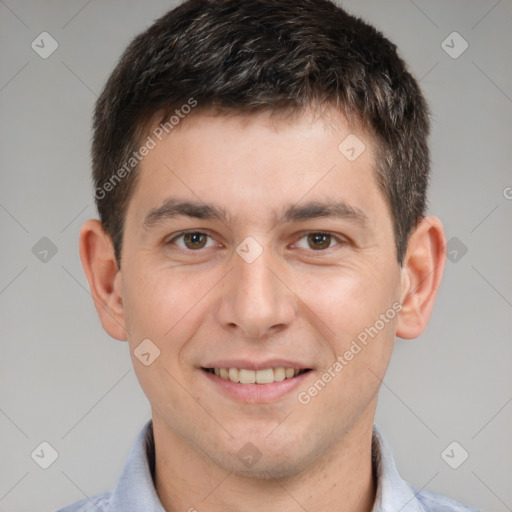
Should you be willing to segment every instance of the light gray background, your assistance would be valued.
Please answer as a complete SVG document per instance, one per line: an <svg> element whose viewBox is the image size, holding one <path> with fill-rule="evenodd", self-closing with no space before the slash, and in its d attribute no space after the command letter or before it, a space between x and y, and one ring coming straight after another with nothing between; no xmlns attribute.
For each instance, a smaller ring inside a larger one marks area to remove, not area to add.
<svg viewBox="0 0 512 512"><path fill-rule="evenodd" d="M112 340L101 329L78 257L77 240L80 225L95 214L89 175L90 120L94 102L123 49L133 37L176 2L25 0L4 0L0 2L0 222L2 237L0 284L1 337L0 376L0 512L52 511L63 505L113 487L135 437L151 412L136 380L125 343ZM448 495L489 512L512 510L512 382L511 361L512 259L511 226L512 196L512 146L511 1L412 0L349 1L342 5L375 24L396 43L422 85L433 112L431 212L443 219L448 238L457 237L469 251L456 262L448 261L443 283L428 331L416 341L399 341L380 394L377 421L392 447L401 475L416 485ZM29 456L42 441L48 441L60 454L50 469L42 470ZM42 31L50 32L60 46L47 60L41 59L30 44ZM470 455L456 471L447 465L440 454L455 439ZM440 45L455 30L470 44L460 58L452 59ZM44 264L32 252L32 247L45 235L59 248L57 254Z"/></svg>

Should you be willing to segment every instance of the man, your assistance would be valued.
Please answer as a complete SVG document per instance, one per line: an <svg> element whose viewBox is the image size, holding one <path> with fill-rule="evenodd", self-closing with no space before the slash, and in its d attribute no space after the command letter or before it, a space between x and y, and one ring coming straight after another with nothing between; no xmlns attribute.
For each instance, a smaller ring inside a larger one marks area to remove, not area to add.
<svg viewBox="0 0 512 512"><path fill-rule="evenodd" d="M412 486L402 480L374 420L378 392L397 337L416 338L427 325L443 272L445 238L439 219L424 216L429 168L427 107L419 87L397 55L395 46L370 26L326 0L189 0L159 19L129 45L97 103L94 122L93 169L99 220L89 220L80 235L81 259L103 327L114 338L128 341L136 374L152 408L152 419L140 434L115 490L62 509L66 511L271 511L322 510L338 512L472 510L452 500Z"/></svg>

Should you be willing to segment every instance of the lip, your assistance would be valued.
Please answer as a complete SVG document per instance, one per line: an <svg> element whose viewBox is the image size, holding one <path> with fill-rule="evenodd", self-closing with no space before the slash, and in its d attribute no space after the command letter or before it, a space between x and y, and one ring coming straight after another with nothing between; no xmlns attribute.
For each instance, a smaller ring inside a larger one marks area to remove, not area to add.
<svg viewBox="0 0 512 512"><path fill-rule="evenodd" d="M309 371L283 381L266 384L245 384L237 383L222 378L206 371L200 367L199 372L213 384L214 388L224 395L236 401L253 404L260 404L276 402L290 394L304 382L313 371ZM266 366L255 368L256 363L253 363L253 368L246 366L241 366L241 368L251 369L259 369L283 366L281 363L274 366ZM233 364L229 367L239 367ZM300 369L300 366L295 367Z"/></svg>
<svg viewBox="0 0 512 512"><path fill-rule="evenodd" d="M249 360L245 359L233 359L227 360L218 360L201 365L202 368L233 368L253 370L256 371L265 369L282 367L287 368L293 368L301 370L308 369L312 369L311 366L306 365L296 361L281 359L268 359L264 361L257 361L254 359Z"/></svg>

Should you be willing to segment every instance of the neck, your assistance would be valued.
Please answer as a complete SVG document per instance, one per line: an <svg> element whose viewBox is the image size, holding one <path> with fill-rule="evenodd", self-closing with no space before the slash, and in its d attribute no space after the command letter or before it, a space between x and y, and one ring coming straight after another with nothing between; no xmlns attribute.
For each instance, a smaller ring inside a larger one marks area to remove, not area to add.
<svg viewBox="0 0 512 512"><path fill-rule="evenodd" d="M155 486L161 502L167 512L206 510L210 512L258 512L263 509L269 512L281 512L322 509L343 512L370 512L373 507L376 491L376 484L372 470L371 447L373 420L365 422L364 429L358 423L314 463L305 470L292 477L262 479L252 478L224 470L203 454L177 436L165 423L153 415L153 424L156 456L155 463Z"/></svg>

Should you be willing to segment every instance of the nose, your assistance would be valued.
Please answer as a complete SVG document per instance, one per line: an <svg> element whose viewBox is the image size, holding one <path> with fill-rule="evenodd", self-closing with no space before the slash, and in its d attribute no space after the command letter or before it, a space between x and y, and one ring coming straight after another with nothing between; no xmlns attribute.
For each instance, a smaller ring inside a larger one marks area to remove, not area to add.
<svg viewBox="0 0 512 512"><path fill-rule="evenodd" d="M248 339L259 340L284 329L290 325L296 313L296 298L290 288L286 285L283 270L272 256L269 250L265 250L256 260L249 263L237 254L234 257L234 267L227 277L216 310L217 320L222 327Z"/></svg>

